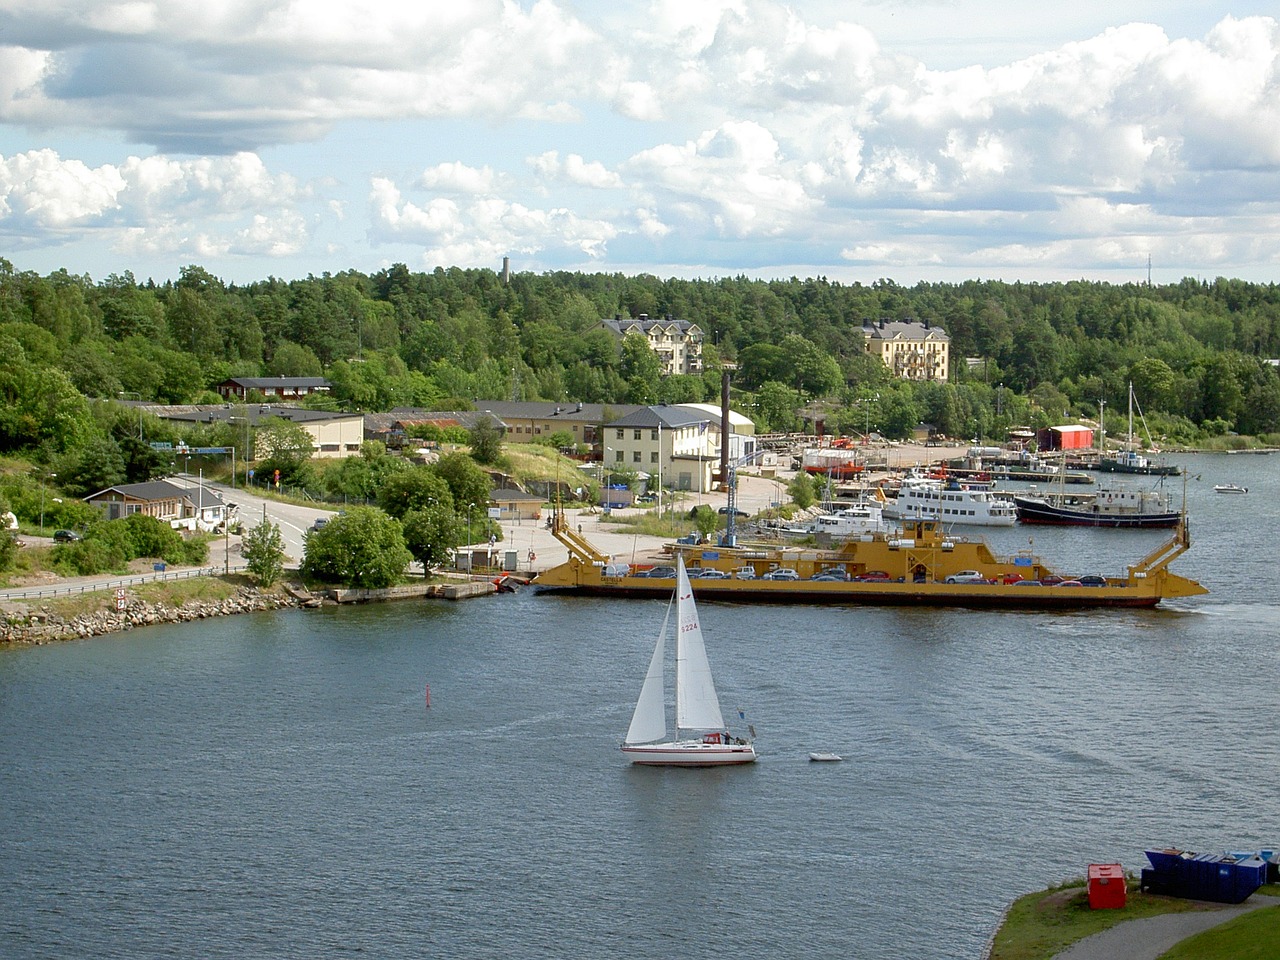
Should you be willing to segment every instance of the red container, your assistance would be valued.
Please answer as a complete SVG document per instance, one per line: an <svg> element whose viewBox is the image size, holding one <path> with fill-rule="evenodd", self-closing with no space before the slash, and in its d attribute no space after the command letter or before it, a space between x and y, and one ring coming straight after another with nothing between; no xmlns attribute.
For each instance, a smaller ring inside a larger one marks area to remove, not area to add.
<svg viewBox="0 0 1280 960"><path fill-rule="evenodd" d="M1123 908L1126 903L1126 880L1121 863L1113 864L1090 864L1088 868L1088 896L1091 909Z"/></svg>

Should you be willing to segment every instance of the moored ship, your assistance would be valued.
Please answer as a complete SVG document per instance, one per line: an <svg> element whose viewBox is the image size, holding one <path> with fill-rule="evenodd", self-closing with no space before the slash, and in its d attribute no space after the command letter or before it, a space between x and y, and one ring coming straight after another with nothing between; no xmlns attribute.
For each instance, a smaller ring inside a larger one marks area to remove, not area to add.
<svg viewBox="0 0 1280 960"><path fill-rule="evenodd" d="M1040 558L1027 551L1004 557L993 554L985 542L949 534L937 520L905 521L899 534L874 533L850 538L833 549L782 546L669 544L666 550L682 556L701 599L753 602L856 603L984 607L1004 609L1079 609L1109 607L1154 607L1163 600L1207 594L1202 584L1171 572L1168 565L1190 547L1186 524L1181 522L1170 539L1119 575L1073 580L1054 573ZM571 529L560 511L554 512L552 532L569 550L569 560L538 575L535 584L539 591L619 597L662 597L671 593L674 574L658 565L651 571L615 561Z"/></svg>
<svg viewBox="0 0 1280 960"><path fill-rule="evenodd" d="M1104 484L1094 493L1037 492L1033 490L1013 498L1019 522L1030 524L1107 527L1129 529L1174 528L1181 522L1181 514L1173 506L1171 497L1162 491L1137 489L1116 485Z"/></svg>

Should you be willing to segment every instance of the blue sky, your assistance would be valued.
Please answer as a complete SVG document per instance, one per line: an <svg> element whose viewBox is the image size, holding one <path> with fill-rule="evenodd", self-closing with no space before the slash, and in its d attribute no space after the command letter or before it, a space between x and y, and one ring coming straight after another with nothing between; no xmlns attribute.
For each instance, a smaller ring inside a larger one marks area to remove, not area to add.
<svg viewBox="0 0 1280 960"><path fill-rule="evenodd" d="M681 277L822 275L844 281L1146 279L1148 256L1155 282L1219 275L1274 282L1280 269L1280 22L1273 3L1076 3L720 0L348 3L341 0L123 0L0 0L0 252L19 269L168 279L193 262L230 282L405 265L498 267L508 255L514 269L642 272Z"/></svg>

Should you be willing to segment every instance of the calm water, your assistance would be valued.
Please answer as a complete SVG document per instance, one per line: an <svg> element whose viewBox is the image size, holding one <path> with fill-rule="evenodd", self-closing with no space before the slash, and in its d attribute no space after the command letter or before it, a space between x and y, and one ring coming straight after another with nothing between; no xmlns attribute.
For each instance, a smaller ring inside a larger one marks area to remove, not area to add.
<svg viewBox="0 0 1280 960"><path fill-rule="evenodd" d="M978 958L1008 901L1023 892L1083 872L1087 862L1118 860L1137 870L1145 846L1175 844L1205 851L1280 843L1280 738L1275 719L1280 630L1280 456L1189 457L1195 546L1174 568L1209 585L1213 595L1154 611L1050 614L703 605L703 622L726 713L742 708L758 730L762 761L750 769L669 772L628 767L617 752L666 604L517 595L461 604L429 603L246 616L0 655L0 954L7 958L154 957L589 957ZM1035 548L1065 571L1113 573L1163 539L1162 533L1034 530ZM1245 498L1212 494L1212 483L1232 480L1251 488ZM1026 546L1027 529L991 536L1003 550ZM844 764L809 764L813 749L842 752Z"/></svg>

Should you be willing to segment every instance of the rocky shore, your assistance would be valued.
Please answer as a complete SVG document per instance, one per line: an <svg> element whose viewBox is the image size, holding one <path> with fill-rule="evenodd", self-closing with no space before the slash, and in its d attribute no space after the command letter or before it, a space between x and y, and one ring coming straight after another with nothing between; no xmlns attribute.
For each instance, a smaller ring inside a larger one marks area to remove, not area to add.
<svg viewBox="0 0 1280 960"><path fill-rule="evenodd" d="M177 605L129 599L122 610L96 610L66 618L43 608L21 613L9 613L0 625L0 644L37 645L67 640L84 639L150 625L187 622L211 617L315 605L309 598L289 593L264 593L252 588L242 588L234 595L218 601L187 601Z"/></svg>

